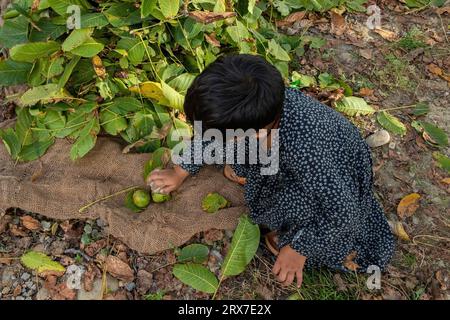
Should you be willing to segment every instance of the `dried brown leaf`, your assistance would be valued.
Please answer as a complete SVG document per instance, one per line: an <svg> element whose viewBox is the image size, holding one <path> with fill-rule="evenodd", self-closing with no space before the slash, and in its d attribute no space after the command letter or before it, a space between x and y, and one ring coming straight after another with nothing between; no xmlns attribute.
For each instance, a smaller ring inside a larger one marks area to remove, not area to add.
<svg viewBox="0 0 450 320"><path fill-rule="evenodd" d="M416 193L412 193L402 198L397 208L397 213L400 218L403 218L412 216L418 208L419 206L420 195Z"/></svg>
<svg viewBox="0 0 450 320"><path fill-rule="evenodd" d="M40 228L40 224L39 221L30 216L27 215L20 218L21 221L24 227L29 230L37 230Z"/></svg>
<svg viewBox="0 0 450 320"><path fill-rule="evenodd" d="M276 26L279 27L285 27L293 25L294 23L303 19L306 13L305 11L300 11L292 13L285 18L276 22Z"/></svg>
<svg viewBox="0 0 450 320"><path fill-rule="evenodd" d="M130 282L134 279L134 275L133 271L129 265L120 259L114 256L110 255L109 255L106 260L106 269L110 274L118 279L125 281Z"/></svg>
<svg viewBox="0 0 450 320"><path fill-rule="evenodd" d="M222 20L230 18L235 16L237 14L234 12L224 12L220 13L207 11L192 11L188 13L189 17L190 17L198 22L202 23L207 24L220 20Z"/></svg>

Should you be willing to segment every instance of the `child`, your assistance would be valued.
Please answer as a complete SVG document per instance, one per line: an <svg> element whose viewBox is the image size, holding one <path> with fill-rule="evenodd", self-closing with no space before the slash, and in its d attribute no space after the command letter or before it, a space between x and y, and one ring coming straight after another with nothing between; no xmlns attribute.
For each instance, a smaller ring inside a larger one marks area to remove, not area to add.
<svg viewBox="0 0 450 320"><path fill-rule="evenodd" d="M202 121L203 129L215 128L223 132L227 129L278 129L279 170L275 175L261 175L261 164L234 164L225 168L225 174L236 181L238 176L245 178L245 199L250 210L250 217L256 223L275 231L277 236L275 242L280 249L272 271L285 286L291 284L295 279L300 288L303 268L324 266L345 271L344 262L349 255L357 253L353 260L359 267L358 271L365 271L371 264L383 269L393 255L394 241L384 214L372 191L372 164L369 148L355 127L339 113L295 89L285 87L280 73L261 57L249 55L231 55L219 58L208 66L194 81L187 93L184 108L189 121ZM154 171L149 178L150 187L164 193L169 193L177 189L190 174L196 174L202 166L198 164L184 163L171 169ZM267 149L272 148L268 138Z"/></svg>

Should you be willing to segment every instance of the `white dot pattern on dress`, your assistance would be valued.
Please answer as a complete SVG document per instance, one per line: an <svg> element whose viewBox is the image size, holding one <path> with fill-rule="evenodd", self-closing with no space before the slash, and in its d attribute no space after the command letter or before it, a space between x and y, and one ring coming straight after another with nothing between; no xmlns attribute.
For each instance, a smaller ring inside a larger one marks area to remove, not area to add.
<svg viewBox="0 0 450 320"><path fill-rule="evenodd" d="M281 246L289 245L301 254L307 257L306 267L320 267L324 266L345 271L343 264L346 256L352 251L356 251L357 255L354 261L361 267L359 271L365 271L368 266L376 265L383 269L388 263L394 251L394 240L382 208L375 198L373 192L372 162L369 148L356 129L347 119L337 112L293 88L287 88L280 122L279 143L279 171L276 175L260 175L261 164L232 165L237 175L246 177L245 198L250 211L250 216L254 222L278 231ZM197 173L202 165L182 164L183 168L193 174Z"/></svg>

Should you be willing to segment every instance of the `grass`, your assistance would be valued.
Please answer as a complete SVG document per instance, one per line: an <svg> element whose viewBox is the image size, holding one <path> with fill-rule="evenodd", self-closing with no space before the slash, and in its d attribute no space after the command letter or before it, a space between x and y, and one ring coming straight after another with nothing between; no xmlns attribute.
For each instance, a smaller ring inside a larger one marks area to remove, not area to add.
<svg viewBox="0 0 450 320"><path fill-rule="evenodd" d="M406 35L396 42L396 46L403 49L407 51L411 51L415 49L428 47L427 46L427 45L424 41L424 35L422 31L418 28L414 27L406 33Z"/></svg>
<svg viewBox="0 0 450 320"><path fill-rule="evenodd" d="M417 84L415 74L416 70L414 66L409 64L409 62L401 57L398 57L391 52L384 57L385 61L384 67L379 69L375 68L373 74L378 81L379 85L383 87L389 91L394 91L398 89L404 90L410 92L414 91Z"/></svg>

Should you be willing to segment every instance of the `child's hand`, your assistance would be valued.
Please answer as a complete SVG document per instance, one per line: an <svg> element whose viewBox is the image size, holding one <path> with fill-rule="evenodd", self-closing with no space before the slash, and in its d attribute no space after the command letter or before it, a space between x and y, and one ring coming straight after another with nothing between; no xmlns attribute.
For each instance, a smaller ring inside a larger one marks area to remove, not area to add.
<svg viewBox="0 0 450 320"><path fill-rule="evenodd" d="M303 276L302 275L303 268L307 257L301 255L296 251L288 245L283 247L280 251L272 271L277 277L279 281L283 283L283 285L288 286L294 281L295 277L297 278L297 287L300 288L302 281Z"/></svg>
<svg viewBox="0 0 450 320"><path fill-rule="evenodd" d="M190 174L179 166L175 166L170 169L158 170L160 169L153 170L147 179L147 184L151 186L152 191L156 193L167 194L178 189L184 181Z"/></svg>

